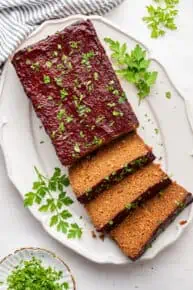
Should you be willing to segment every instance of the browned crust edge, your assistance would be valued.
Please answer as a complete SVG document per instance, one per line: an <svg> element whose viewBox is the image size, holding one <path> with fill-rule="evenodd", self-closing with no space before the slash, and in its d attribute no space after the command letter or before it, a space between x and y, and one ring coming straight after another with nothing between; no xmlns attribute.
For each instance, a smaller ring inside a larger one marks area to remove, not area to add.
<svg viewBox="0 0 193 290"><path fill-rule="evenodd" d="M168 227L183 210L185 208L193 202L193 197L191 193L188 193L183 202L183 206L178 206L167 218L164 222L160 224L157 228L152 234L152 235L145 245L143 247L139 253L134 257L131 257L129 256L127 257L133 261L135 261L140 258L151 245L156 238Z"/></svg>
<svg viewBox="0 0 193 290"><path fill-rule="evenodd" d="M129 213L142 203L147 200L154 196L160 191L167 187L167 186L171 184L171 179L168 177L165 178L165 179L151 187L146 191L138 198L132 202L132 205L135 205L128 208L126 208L123 210L117 215L107 224L101 228L97 228L97 231L101 232L108 232L121 223L129 214Z"/></svg>
<svg viewBox="0 0 193 290"><path fill-rule="evenodd" d="M99 194L105 190L106 190L111 186L118 183L126 177L155 160L155 157L151 150L145 155L141 156L132 161L124 167L118 170L110 175L105 179L103 179L91 189L80 196L78 197L78 201L81 203L85 204L92 200L94 198Z"/></svg>

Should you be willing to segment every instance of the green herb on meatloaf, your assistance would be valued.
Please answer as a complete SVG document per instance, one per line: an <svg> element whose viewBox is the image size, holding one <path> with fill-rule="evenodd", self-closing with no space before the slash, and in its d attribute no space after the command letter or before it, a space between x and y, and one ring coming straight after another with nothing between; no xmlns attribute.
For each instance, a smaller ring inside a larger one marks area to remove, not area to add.
<svg viewBox="0 0 193 290"><path fill-rule="evenodd" d="M139 103L146 97L150 94L150 90L152 86L156 81L158 73L156 71L150 72L148 69L150 65L151 61L147 59L146 55L146 51L142 49L142 47L138 45L129 53L127 51L127 47L126 43L121 45L118 41L115 41L109 38L105 38L105 42L108 43L112 53L111 57L116 63L120 69L115 72L129 82L134 84L138 91ZM110 90L113 86L107 88Z"/></svg>
<svg viewBox="0 0 193 290"><path fill-rule="evenodd" d="M62 100L66 98L67 95L68 97L68 93L65 88L64 88L60 90L60 95Z"/></svg>
<svg viewBox="0 0 193 290"><path fill-rule="evenodd" d="M41 260L37 259L33 256L30 260L24 261L22 260L19 265L15 267L15 268L10 274L7 279L8 290L17 290L15 289L22 290L40 290L38 289L45 290L68 290L70 285L66 282L61 282L63 275L62 271L58 271L51 267L46 267L43 265Z"/></svg>
<svg viewBox="0 0 193 290"><path fill-rule="evenodd" d="M51 68L52 66L52 62L50 61L46 61L46 64L47 68Z"/></svg>
<svg viewBox="0 0 193 290"><path fill-rule="evenodd" d="M73 97L75 106L76 108L76 110L79 116L82 117L84 116L84 118L87 114L88 113L92 112L91 111L90 107L87 106L81 102L84 97L83 95L79 96L79 97L74 95Z"/></svg>
<svg viewBox="0 0 193 290"><path fill-rule="evenodd" d="M33 184L32 191L25 194L24 205L25 207L29 207L33 205L38 205L38 210L41 212L46 212L51 214L50 221L50 227L55 227L57 231L62 232L67 235L68 238L80 238L82 234L82 229L75 223L71 223L69 220L72 216L71 212L66 208L74 202L67 194L65 190L69 185L69 181L68 177L64 174L62 174L61 169L55 168L53 175L49 178L50 177L44 176L35 166L35 172L37 176L37 180Z"/></svg>
<svg viewBox="0 0 193 290"><path fill-rule="evenodd" d="M120 104L125 103L127 100L125 92L123 92L121 96L120 96L118 101L119 103Z"/></svg>
<svg viewBox="0 0 193 290"><path fill-rule="evenodd" d="M94 72L93 76L95 81L97 81L99 79L99 75L98 72Z"/></svg>
<svg viewBox="0 0 193 290"><path fill-rule="evenodd" d="M70 41L70 47L74 49L75 49L79 48L80 42L78 41Z"/></svg>
<svg viewBox="0 0 193 290"><path fill-rule="evenodd" d="M55 77L54 79L57 85L61 87L63 86L62 82L62 78L60 77Z"/></svg>
<svg viewBox="0 0 193 290"><path fill-rule="evenodd" d="M177 4L179 4L179 0L155 0L153 1L155 5L150 5L145 8L147 8L148 16L144 17L143 16L143 21L146 22L148 27L151 31L151 37L153 38L157 38L166 34L166 29L172 30L176 30L177 28L176 24L175 23L175 19L178 14L178 10L176 8Z"/></svg>
<svg viewBox="0 0 193 290"><path fill-rule="evenodd" d="M40 67L40 63L38 62L34 62L36 63L32 63L31 66L32 70L37 71L39 71Z"/></svg>
<svg viewBox="0 0 193 290"><path fill-rule="evenodd" d="M88 67L90 67L90 59L94 57L95 55L96 54L92 51L88 51L90 52L84 53L83 52L82 57L81 64L82 64Z"/></svg>
<svg viewBox="0 0 193 290"><path fill-rule="evenodd" d="M43 77L43 81L45 84L49 84L51 81L50 77L48 75L44 75Z"/></svg>
<svg viewBox="0 0 193 290"><path fill-rule="evenodd" d="M60 44L57 45L58 50L61 50L62 49L62 45Z"/></svg>
<svg viewBox="0 0 193 290"><path fill-rule="evenodd" d="M114 110L113 113L112 111L113 116L118 117L122 117L123 116L123 112Z"/></svg>
<svg viewBox="0 0 193 290"><path fill-rule="evenodd" d="M74 146L74 150L76 153L80 153L80 147L78 143L77 142Z"/></svg>

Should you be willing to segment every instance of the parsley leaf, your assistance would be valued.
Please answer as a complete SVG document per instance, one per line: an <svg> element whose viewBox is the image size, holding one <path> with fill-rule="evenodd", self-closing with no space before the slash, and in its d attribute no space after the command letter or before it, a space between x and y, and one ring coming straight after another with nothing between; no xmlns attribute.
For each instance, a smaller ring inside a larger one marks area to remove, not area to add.
<svg viewBox="0 0 193 290"><path fill-rule="evenodd" d="M82 231L80 227L75 223L73 224L71 224L71 228L69 230L68 237L69 239L76 238L81 238L82 234Z"/></svg>
<svg viewBox="0 0 193 290"><path fill-rule="evenodd" d="M68 238L80 238L82 234L82 229L78 225L73 223L72 224L68 221L72 216L71 212L66 208L71 205L74 201L66 194L65 188L69 186L69 180L67 176L61 172L61 168L55 168L53 175L49 178L41 174L39 170L35 166L35 170L38 180L33 183L32 191L25 194L24 205L25 207L29 207L36 204L38 205L38 210L41 212L47 212L51 214L50 221L50 227L56 227L57 231L63 232L63 233L67 234Z"/></svg>
<svg viewBox="0 0 193 290"><path fill-rule="evenodd" d="M147 8L148 16L143 17L143 21L146 22L151 31L151 37L153 38L157 38L166 34L166 29L174 30L178 29L175 23L175 18L178 14L178 9L177 11L176 6L179 2L179 0L154 0L155 4L154 6L152 5L147 6Z"/></svg>
<svg viewBox="0 0 193 290"><path fill-rule="evenodd" d="M151 87L155 84L157 77L158 73L156 71L150 72L148 69L150 65L150 61L146 57L146 52L141 46L137 44L135 48L129 54L127 51L127 44L121 44L117 41L115 41L110 38L104 38L105 42L108 43L112 53L111 57L116 63L120 69L116 71L122 77L129 82L134 84L138 90L139 103L146 97L150 94ZM124 95L119 101L120 103L124 102Z"/></svg>

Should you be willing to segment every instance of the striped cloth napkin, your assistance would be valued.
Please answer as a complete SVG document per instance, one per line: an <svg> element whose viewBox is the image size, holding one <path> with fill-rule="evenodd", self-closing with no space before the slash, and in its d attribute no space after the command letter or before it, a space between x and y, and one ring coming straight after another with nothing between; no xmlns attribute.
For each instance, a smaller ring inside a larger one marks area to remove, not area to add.
<svg viewBox="0 0 193 290"><path fill-rule="evenodd" d="M102 15L108 12L122 2L124 0L0 0L0 69L8 57L27 36L42 22L46 20L56 18L60 18L75 14L82 14L86 15L95 14Z"/></svg>

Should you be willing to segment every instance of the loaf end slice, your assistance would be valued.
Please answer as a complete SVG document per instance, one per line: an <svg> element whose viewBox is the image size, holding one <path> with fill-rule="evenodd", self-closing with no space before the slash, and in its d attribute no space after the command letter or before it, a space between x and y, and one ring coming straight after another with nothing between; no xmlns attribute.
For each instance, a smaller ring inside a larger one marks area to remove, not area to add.
<svg viewBox="0 0 193 290"><path fill-rule="evenodd" d="M173 183L164 190L160 192L160 194L145 202L128 215L128 216L123 222L110 232L110 235L120 247L124 254L134 261L140 258L144 253L151 245L152 243L157 237L176 217L186 206L193 202L193 198L192 194L188 193L184 188L175 183Z"/></svg>

